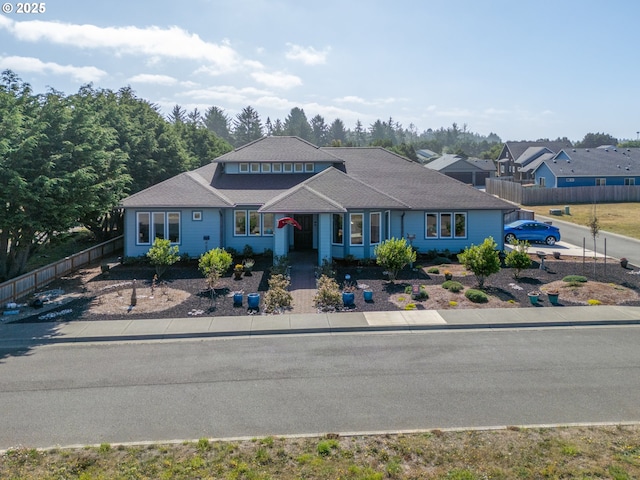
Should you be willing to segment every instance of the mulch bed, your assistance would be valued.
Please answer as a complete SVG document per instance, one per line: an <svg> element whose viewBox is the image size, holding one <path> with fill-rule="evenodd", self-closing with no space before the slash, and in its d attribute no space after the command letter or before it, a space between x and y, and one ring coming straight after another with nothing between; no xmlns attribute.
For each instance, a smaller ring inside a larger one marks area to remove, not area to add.
<svg viewBox="0 0 640 480"><path fill-rule="evenodd" d="M152 314L137 313L135 309L116 314L99 315L89 311L91 299L86 297L74 300L48 312L65 309L73 311L54 319L59 321L88 320L106 320L148 318L183 318L191 315L218 316L234 316L257 312L248 311L246 294L257 291L263 297L268 287L268 270L271 264L271 259L257 257L252 275L245 275L239 280L234 280L231 273L224 277L212 295L199 271L195 262L177 264L171 267L162 279L172 288L186 291L191 294L186 300L178 305ZM535 261L531 268L523 271L517 281L513 278L513 270L505 268L485 281L485 292L504 301L512 300L520 307L531 308L527 293L570 274L585 275L589 280L617 284L640 293L640 275L630 275L631 269L624 269L616 262L610 262L606 266L599 260L594 271L593 262L574 259L546 260L547 270L538 269L539 264ZM400 308L389 300L390 294L403 293L408 285L440 285L444 280L443 272L446 266L441 266L439 274L430 274L426 271L431 265L425 260L421 269L404 269L394 283L389 282L382 268L375 266L337 265L337 281L342 284L347 273L351 276L351 280L359 286L355 296L355 311L396 311ZM60 281L46 288L81 289L99 295L104 288L135 278L140 286L147 287L151 285L155 270L147 265L116 265L107 273L99 273L86 283L79 274ZM476 287L475 277L470 273L453 277L460 282L467 287ZM232 293L239 290L245 293L243 306L234 305ZM53 321L51 317L41 320L37 314L16 321L22 323ZM361 291L366 288L373 291L373 301L366 302ZM633 300L623 305L640 306L640 300ZM569 300L562 298L561 305L573 305ZM514 282L521 286L521 290L513 289ZM550 306L544 300L541 306ZM420 304L417 308L426 308Z"/></svg>

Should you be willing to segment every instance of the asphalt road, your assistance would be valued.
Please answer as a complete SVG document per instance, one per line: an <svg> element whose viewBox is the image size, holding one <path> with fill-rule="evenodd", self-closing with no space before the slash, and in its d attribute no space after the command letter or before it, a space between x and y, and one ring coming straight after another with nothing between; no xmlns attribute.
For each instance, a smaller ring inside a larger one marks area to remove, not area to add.
<svg viewBox="0 0 640 480"><path fill-rule="evenodd" d="M455 427L589 422L623 422L640 421L640 327L586 328L573 329L531 329L519 331L465 331L404 334L281 337L88 345L53 345L38 347L23 356L7 356L0 364L0 449L20 445L32 447L121 442L338 432L390 431Z"/></svg>

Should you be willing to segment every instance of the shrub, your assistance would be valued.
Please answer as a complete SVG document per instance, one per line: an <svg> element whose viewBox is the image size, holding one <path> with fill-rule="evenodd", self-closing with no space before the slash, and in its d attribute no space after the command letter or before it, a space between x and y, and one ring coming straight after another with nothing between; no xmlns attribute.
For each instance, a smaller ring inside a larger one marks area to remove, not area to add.
<svg viewBox="0 0 640 480"><path fill-rule="evenodd" d="M408 303L404 308L404 310L416 310L417 307L415 303Z"/></svg>
<svg viewBox="0 0 640 480"><path fill-rule="evenodd" d="M570 283L583 283L587 282L587 278L585 276L579 275L568 275L561 279L565 282Z"/></svg>
<svg viewBox="0 0 640 480"><path fill-rule="evenodd" d="M316 275L318 278L323 275L330 277L335 278L336 272L334 263L325 258L323 258L321 266L316 267Z"/></svg>
<svg viewBox="0 0 640 480"><path fill-rule="evenodd" d="M155 266L156 274L160 277L165 273L169 266L170 266L177 262L180 258L177 245L171 246L171 240L156 238L152 246L149 250L146 255L149 259L151 264Z"/></svg>
<svg viewBox="0 0 640 480"><path fill-rule="evenodd" d="M413 296L414 299L424 301L422 300L427 300L429 297L428 291L424 285L421 285L420 287L417 295Z"/></svg>
<svg viewBox="0 0 640 480"><path fill-rule="evenodd" d="M338 441L334 439L326 439L328 440L323 440L318 443L317 447L317 451L320 456L326 456L330 455L332 449L338 449L339 445Z"/></svg>
<svg viewBox="0 0 640 480"><path fill-rule="evenodd" d="M396 279L398 272L408 264L416 261L417 255L410 245L409 246L404 238L397 239L392 238L382 242L375 247L374 252L377 264L381 266L389 272L389 278L392 283Z"/></svg>
<svg viewBox="0 0 640 480"><path fill-rule="evenodd" d="M409 285L405 287L404 292L406 294L411 294L412 292L412 287L413 286Z"/></svg>
<svg viewBox="0 0 640 480"><path fill-rule="evenodd" d="M314 305L319 308L339 308L342 302L342 296L338 284L336 280L326 275L321 275L317 283L317 292L314 298Z"/></svg>
<svg viewBox="0 0 640 480"><path fill-rule="evenodd" d="M454 307L458 305L458 302L454 301L449 301L449 305L452 307Z"/></svg>
<svg viewBox="0 0 640 480"><path fill-rule="evenodd" d="M273 259L273 265L270 270L272 275L286 275L290 265L288 257L285 255L279 256L275 255Z"/></svg>
<svg viewBox="0 0 640 480"><path fill-rule="evenodd" d="M474 273L481 289L484 285L485 279L490 275L500 271L500 261L498 253L496 249L497 245L492 237L487 237L482 244L478 246L474 245L466 248L463 252L458 255L459 260L466 268Z"/></svg>
<svg viewBox="0 0 640 480"><path fill-rule="evenodd" d="M269 288L265 295L264 303L265 309L268 313L273 313L289 307L291 306L293 299L292 295L288 290L288 288L290 281L282 275L273 275L268 282Z"/></svg>
<svg viewBox="0 0 640 480"><path fill-rule="evenodd" d="M602 302L596 299L589 299L587 302L588 305L593 306L601 305L602 303Z"/></svg>
<svg viewBox="0 0 640 480"><path fill-rule="evenodd" d="M487 303L489 299L487 295L483 292L479 290L473 289L468 289L465 293L465 297L467 298L471 301L475 303Z"/></svg>
<svg viewBox="0 0 640 480"><path fill-rule="evenodd" d="M439 274L439 268L437 267L432 267L427 270L427 273L434 274Z"/></svg>
<svg viewBox="0 0 640 480"><path fill-rule="evenodd" d="M251 245L247 244L246 244L243 249L242 255L244 256L242 257L253 257L254 255L254 251Z"/></svg>
<svg viewBox="0 0 640 480"><path fill-rule="evenodd" d="M433 263L439 265L446 264L450 264L453 262L448 257L438 256L433 259Z"/></svg>
<svg viewBox="0 0 640 480"><path fill-rule="evenodd" d="M521 270L528 269L531 265L531 260L528 254L529 244L527 241L520 241L516 240L514 244L514 248L505 256L505 264L509 267L514 269L514 278L518 280Z"/></svg>
<svg viewBox="0 0 640 480"><path fill-rule="evenodd" d="M201 255L198 265L200 271L208 281L210 288L214 287L217 281L228 269L231 265L233 261L231 254L224 249L220 248L215 248Z"/></svg>
<svg viewBox="0 0 640 480"><path fill-rule="evenodd" d="M464 288L464 287L461 283L457 281L450 280L448 281L443 282L442 287L443 288L455 293L461 292Z"/></svg>

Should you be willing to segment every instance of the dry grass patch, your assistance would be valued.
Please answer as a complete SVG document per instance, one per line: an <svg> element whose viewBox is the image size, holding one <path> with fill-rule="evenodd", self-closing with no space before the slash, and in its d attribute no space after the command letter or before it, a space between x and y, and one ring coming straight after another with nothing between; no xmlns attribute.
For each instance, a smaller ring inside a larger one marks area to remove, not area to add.
<svg viewBox="0 0 640 480"><path fill-rule="evenodd" d="M463 291L455 293L441 287L441 285L427 285L425 287L429 295L429 299L421 301L412 299L411 294L399 293L390 296L390 301L403 310L410 310L417 309L421 310L463 309L494 308L515 308L520 305L516 302L503 301L494 296L487 294L489 301L485 303L475 303L466 298L464 292L470 288L465 286ZM415 304L415 309L410 306Z"/></svg>
<svg viewBox="0 0 640 480"><path fill-rule="evenodd" d="M561 280L548 283L539 289L544 293L555 290L559 292L560 303L563 300L581 304L588 305L590 300L596 300L605 305L615 305L630 301L638 300L638 295L635 291L625 287L611 283L605 283L593 281L589 281L573 285Z"/></svg>

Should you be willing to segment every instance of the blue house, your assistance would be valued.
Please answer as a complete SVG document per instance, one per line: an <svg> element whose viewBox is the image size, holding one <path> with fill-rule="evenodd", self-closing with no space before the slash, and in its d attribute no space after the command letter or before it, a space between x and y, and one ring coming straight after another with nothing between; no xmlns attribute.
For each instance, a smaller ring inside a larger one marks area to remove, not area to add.
<svg viewBox="0 0 640 480"><path fill-rule="evenodd" d="M533 172L535 183L542 187L553 188L589 186L640 185L640 148L623 148L609 147L611 148L581 149L564 149L555 155L546 158L536 166Z"/></svg>
<svg viewBox="0 0 640 480"><path fill-rule="evenodd" d="M122 205L125 211L125 256L145 255L155 238L169 239L182 252L195 257L215 247L232 248L241 251L248 244L256 253L271 249L275 255L285 255L291 250L316 250L319 265L323 259L353 257L363 259L374 257L374 247L388 238L408 238L419 251L448 249L456 252L491 235L502 249L503 215L515 208L506 202L379 147L357 148L320 148L297 137L264 137L221 156L206 166L176 176L124 199Z"/></svg>

